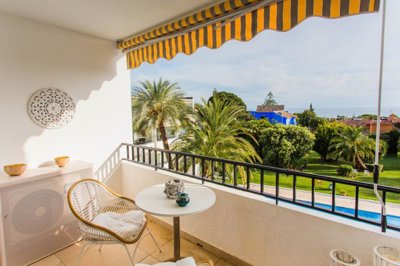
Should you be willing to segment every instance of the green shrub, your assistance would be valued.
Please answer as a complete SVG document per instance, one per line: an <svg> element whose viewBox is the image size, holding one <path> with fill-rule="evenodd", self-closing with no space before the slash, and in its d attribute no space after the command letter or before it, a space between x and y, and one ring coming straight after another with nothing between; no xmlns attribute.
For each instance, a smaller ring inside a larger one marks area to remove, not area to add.
<svg viewBox="0 0 400 266"><path fill-rule="evenodd" d="M282 168L297 169L304 169L307 163L307 156L311 151L314 144L315 137L307 128L296 126L275 125L262 131L259 144L262 148L262 157L265 164L268 165Z"/></svg>
<svg viewBox="0 0 400 266"><path fill-rule="evenodd" d="M365 165L366 165L368 171L372 173L374 170L374 164L370 163L366 163ZM379 171L382 172L383 172L383 165L381 164L379 164Z"/></svg>
<svg viewBox="0 0 400 266"><path fill-rule="evenodd" d="M346 177L350 177L353 176L353 167L351 165L341 164L337 169L337 171L338 175Z"/></svg>
<svg viewBox="0 0 400 266"><path fill-rule="evenodd" d="M352 172L347 176L351 178L356 178L357 176L357 172Z"/></svg>

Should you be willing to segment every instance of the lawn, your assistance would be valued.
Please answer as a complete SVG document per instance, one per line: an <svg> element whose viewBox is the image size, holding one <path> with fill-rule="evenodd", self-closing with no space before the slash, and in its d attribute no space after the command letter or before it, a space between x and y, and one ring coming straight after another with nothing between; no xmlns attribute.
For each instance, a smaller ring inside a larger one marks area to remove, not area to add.
<svg viewBox="0 0 400 266"><path fill-rule="evenodd" d="M356 178L347 178L337 175L336 170L339 164L344 162L325 162L321 161L317 153L313 152L311 155L309 162L304 172L311 173L345 179L354 180L373 183L372 172L367 176L360 172ZM400 160L394 156L386 156L380 163L384 165L383 173L381 172L379 184L397 187L400 187ZM337 184L336 191L336 195L344 195L354 197L355 193L355 188L352 186ZM316 192L331 194L331 190L330 188L331 182L322 181L316 182L315 189ZM311 191L311 179L307 178L297 177L296 188ZM293 188L293 176L288 176L280 174L280 187ZM265 185L275 186L275 173L264 171L264 179ZM366 189L360 188L360 197L366 199L377 200L372 189ZM400 202L400 195L396 195L391 193L387 193L387 200L393 202ZM252 171L253 176L252 183L260 183L260 171Z"/></svg>
<svg viewBox="0 0 400 266"><path fill-rule="evenodd" d="M400 187L400 160L396 156L392 155L388 155L379 162L384 165L383 172L380 173L380 177L379 182L380 184L389 186ZM331 162L324 162L320 160L319 156L315 151L311 155L310 160L304 172L312 173L331 176L340 178L344 178L336 174L336 170L339 164L344 162L337 162L339 163ZM356 178L349 178L351 179L366 182L373 183L372 172L369 176L365 176L361 172Z"/></svg>
<svg viewBox="0 0 400 266"><path fill-rule="evenodd" d="M304 172L312 173L331 176L339 178L354 180L371 183L373 183L373 178L371 173L367 176L360 172L357 177L353 178L346 178L338 175L336 171L339 164L344 162L325 162L321 161L317 153L313 152L311 155L309 163L306 168ZM400 187L400 160L396 156L392 155L388 155L379 162L384 165L383 171L380 174L379 184L396 187ZM342 185L338 185L338 192L351 196L355 195L354 188L347 186ZM360 196L364 198L377 200L372 190L360 189ZM400 195L396 195L389 193L387 196L388 201L396 201L400 200Z"/></svg>

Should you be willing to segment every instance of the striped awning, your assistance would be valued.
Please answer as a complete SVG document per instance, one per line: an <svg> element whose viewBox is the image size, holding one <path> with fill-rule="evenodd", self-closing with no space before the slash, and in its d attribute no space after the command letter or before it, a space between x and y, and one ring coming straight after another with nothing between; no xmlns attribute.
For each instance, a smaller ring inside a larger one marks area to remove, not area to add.
<svg viewBox="0 0 400 266"><path fill-rule="evenodd" d="M229 40L248 41L262 31L268 29L279 31L288 31L307 18L313 16L333 18L378 11L380 0L226 0L224 2L173 22L159 27L147 32L119 42L116 46L126 53L128 68L136 68L143 62L154 63L160 58L172 59L179 53L191 54L201 47L216 49Z"/></svg>

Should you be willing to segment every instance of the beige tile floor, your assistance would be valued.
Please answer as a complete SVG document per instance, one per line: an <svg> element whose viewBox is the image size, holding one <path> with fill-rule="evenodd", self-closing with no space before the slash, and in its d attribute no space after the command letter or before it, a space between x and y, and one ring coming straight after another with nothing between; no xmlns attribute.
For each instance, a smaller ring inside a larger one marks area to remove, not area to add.
<svg viewBox="0 0 400 266"><path fill-rule="evenodd" d="M92 246L83 257L80 257L81 248L84 243L79 242L31 265L32 266L126 266L131 265L125 249L120 245L104 245L100 252L96 246ZM149 236L145 237L140 244L136 256L136 261L149 264L151 265L172 257L173 253L173 249L172 232L165 228L150 221L148 225L151 231L152 231L161 247L161 252L158 251L156 246ZM184 257L190 256L194 257L196 261L204 261L211 260L217 266L235 266L200 247L182 238L181 243L181 256ZM135 244L128 247L132 255Z"/></svg>

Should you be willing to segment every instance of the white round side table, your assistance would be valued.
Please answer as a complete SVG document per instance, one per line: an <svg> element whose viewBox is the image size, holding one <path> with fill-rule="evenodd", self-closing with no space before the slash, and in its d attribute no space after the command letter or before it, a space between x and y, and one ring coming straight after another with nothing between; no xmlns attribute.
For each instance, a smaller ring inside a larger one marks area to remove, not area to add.
<svg viewBox="0 0 400 266"><path fill-rule="evenodd" d="M204 211L213 206L216 200L216 196L214 192L206 186L195 184L185 183L185 192L190 196L190 202L187 206L183 207L178 206L174 199L168 199L166 195L163 192L164 188L164 184L156 185L145 189L138 193L135 199L136 206L145 212L153 215L160 216L173 217L174 245L174 260L176 261L180 259L180 217L199 213Z"/></svg>

